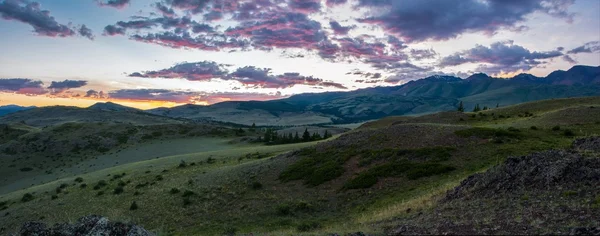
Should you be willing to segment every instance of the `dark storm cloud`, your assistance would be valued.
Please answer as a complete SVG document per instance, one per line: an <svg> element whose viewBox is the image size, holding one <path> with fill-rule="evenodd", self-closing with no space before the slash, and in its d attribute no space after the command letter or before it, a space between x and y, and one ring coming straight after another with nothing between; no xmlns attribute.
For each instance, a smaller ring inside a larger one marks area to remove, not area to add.
<svg viewBox="0 0 600 236"><path fill-rule="evenodd" d="M593 53L600 52L600 41L592 41L590 42L583 44L585 45L580 46L568 51L567 53L569 54L588 53Z"/></svg>
<svg viewBox="0 0 600 236"><path fill-rule="evenodd" d="M488 47L481 45L476 45L474 48L459 52L443 58L439 61L439 66L443 67L460 65L467 63L485 63L488 65L481 65L479 70L486 73L513 72L520 70L528 70L539 65L544 63L542 59L549 59L563 56L563 53L557 50L542 52L531 51L521 46L513 44L512 41L495 42Z"/></svg>
<svg viewBox="0 0 600 236"><path fill-rule="evenodd" d="M0 3L0 16L6 20L16 20L28 24L34 28L34 32L41 36L58 37L67 37L76 35L74 30L68 26L57 22L54 17L51 16L49 11L41 9L39 3L35 2L31 2L24 0L6 0Z"/></svg>
<svg viewBox="0 0 600 236"><path fill-rule="evenodd" d="M346 35L352 29L356 27L354 26L345 26L347 27L342 26L339 22L335 21L329 21L330 26L336 35Z"/></svg>
<svg viewBox="0 0 600 236"><path fill-rule="evenodd" d="M209 61L201 61L203 62L185 63L181 63L174 66L170 68L157 71L136 72L129 75L131 77L156 78L181 78L193 81L206 81L210 80L214 78L219 78L227 74L227 70L225 69L225 65L219 64L215 62Z"/></svg>
<svg viewBox="0 0 600 236"><path fill-rule="evenodd" d="M10 78L6 79L0 79L0 92L25 94L34 95L44 94L48 92L43 88L43 83L40 81L30 79L18 78Z"/></svg>
<svg viewBox="0 0 600 236"><path fill-rule="evenodd" d="M524 22L529 14L536 12L540 12L570 20L573 15L566 10L575 0L525 0L519 1L489 0L485 1L479 0L406 0L402 1L378 0L360 0L357 7L381 7L382 15L370 16L358 20L361 22L374 24L382 27L386 32L400 36L406 41L443 40L454 38L463 33L472 32L482 32L491 35L502 29L517 30L526 29L520 23Z"/></svg>
<svg viewBox="0 0 600 236"><path fill-rule="evenodd" d="M121 9L130 4L130 0L96 0L97 3L101 6L106 6L113 7Z"/></svg>

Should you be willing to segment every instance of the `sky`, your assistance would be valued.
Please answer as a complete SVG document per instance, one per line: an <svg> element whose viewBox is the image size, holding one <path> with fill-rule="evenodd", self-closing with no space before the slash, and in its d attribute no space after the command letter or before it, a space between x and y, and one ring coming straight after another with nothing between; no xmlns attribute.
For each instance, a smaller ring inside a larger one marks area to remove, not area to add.
<svg viewBox="0 0 600 236"><path fill-rule="evenodd" d="M391 86L437 74L450 75L465 78L472 74L481 72L496 77L510 77L524 72L543 77L555 70L567 70L574 65L600 66L600 1L596 0L255 0L251 1L221 0L0 0L0 105L13 104L31 106L68 105L85 107L101 101L109 101L143 109L174 106L188 103L204 105L233 100L270 100L308 92L345 91L377 86Z"/></svg>

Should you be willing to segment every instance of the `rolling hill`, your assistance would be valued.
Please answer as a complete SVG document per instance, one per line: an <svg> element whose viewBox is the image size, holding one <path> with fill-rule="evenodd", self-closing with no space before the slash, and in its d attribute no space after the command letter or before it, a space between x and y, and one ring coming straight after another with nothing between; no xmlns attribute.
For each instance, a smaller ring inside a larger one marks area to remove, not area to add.
<svg viewBox="0 0 600 236"><path fill-rule="evenodd" d="M355 130L326 141L279 145L248 144L240 147L224 146L220 149L198 150L187 153L146 158L97 170L60 177L56 180L0 195L0 233L10 233L27 221L42 221L50 225L93 214L105 216L114 221L132 222L152 232L179 235L265 234L274 235L322 235L355 233L359 235L446 233L464 234L503 233L533 234L537 233L586 232L599 226L596 219L599 193L594 184L599 172L598 158L600 127L600 97L547 100L502 107L475 113L444 112L419 116L394 117L368 123ZM141 152L146 146L132 145L112 155L131 155ZM57 166L47 165L57 171L66 167L59 162ZM205 140L209 146L218 146Z"/></svg>
<svg viewBox="0 0 600 236"><path fill-rule="evenodd" d="M28 107L24 107L16 105L7 105L3 106L0 106L0 116L2 116L19 111L24 110L35 108L35 107L32 106Z"/></svg>
<svg viewBox="0 0 600 236"><path fill-rule="evenodd" d="M600 95L600 67L584 66L575 66L567 71L556 71L543 78L527 74L521 74L511 78L494 78L484 74L475 74L465 79L449 76L433 76L398 86L370 88L347 92L331 92L295 95L285 99L264 102L252 101L225 102L207 106L187 105L171 108L159 108L146 111L153 114L172 117L194 119L208 119L248 125L255 123L262 126L276 126L358 122L396 115L415 115L433 113L442 111L455 110L461 100L469 110L477 104L490 107L510 105L525 102L556 98L595 96Z"/></svg>

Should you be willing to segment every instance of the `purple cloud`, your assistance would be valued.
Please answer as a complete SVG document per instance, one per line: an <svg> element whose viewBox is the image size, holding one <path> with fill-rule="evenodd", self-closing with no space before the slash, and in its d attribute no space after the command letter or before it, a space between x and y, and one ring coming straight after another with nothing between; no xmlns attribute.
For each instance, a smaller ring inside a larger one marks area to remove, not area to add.
<svg viewBox="0 0 600 236"><path fill-rule="evenodd" d="M326 5L329 7L335 7L339 5L342 5L347 3L347 0L326 0Z"/></svg>
<svg viewBox="0 0 600 236"><path fill-rule="evenodd" d="M350 30L356 27L354 26L349 26L345 27L340 24L339 22L335 21L330 21L330 26L336 35L347 35Z"/></svg>
<svg viewBox="0 0 600 236"><path fill-rule="evenodd" d="M411 57L416 60L431 59L435 58L438 54L432 49L411 49L410 52Z"/></svg>
<svg viewBox="0 0 600 236"><path fill-rule="evenodd" d="M98 5L103 6L113 7L116 8L121 9L130 4L130 0L109 0L105 1L101 0L96 0L98 4Z"/></svg>
<svg viewBox="0 0 600 236"><path fill-rule="evenodd" d="M593 53L600 52L600 41L592 41L590 42L583 44L585 45L580 46L568 51L567 53L569 54L588 53Z"/></svg>
<svg viewBox="0 0 600 236"><path fill-rule="evenodd" d="M288 4L291 9L296 12L311 13L317 12L320 11L321 5L321 1L319 0L289 0Z"/></svg>
<svg viewBox="0 0 600 236"><path fill-rule="evenodd" d="M225 69L225 65L210 61L201 61L203 62L187 63L187 62L178 64L170 68L157 71L136 72L129 75L131 77L154 78L181 78L186 79L192 81L206 81L210 80L214 78L219 78L227 74L227 70Z"/></svg>
<svg viewBox="0 0 600 236"><path fill-rule="evenodd" d="M516 45L511 41L495 42L488 47L481 45L476 45L474 48L459 52L443 58L439 61L439 66L443 67L460 65L467 63L484 63L488 65L482 65L477 69L483 72L496 74L503 72L514 72L520 70L528 70L536 66L544 63L542 59L549 59L563 56L563 53L557 50L542 52L530 51L522 46Z"/></svg>
<svg viewBox="0 0 600 236"><path fill-rule="evenodd" d="M124 35L126 30L123 28L118 27L113 25L109 25L104 28L104 34L107 35L111 36L118 35Z"/></svg>
<svg viewBox="0 0 600 236"><path fill-rule="evenodd" d="M79 29L78 32L80 35L85 37L91 40L94 40L95 37L94 36L92 30L87 27L86 25L82 25Z"/></svg>
<svg viewBox="0 0 600 236"><path fill-rule="evenodd" d="M519 24L525 22L528 15L535 12L541 12L552 16L564 18L570 21L573 15L566 10L575 0L555 0L551 1L541 0L508 1L500 0L490 0L486 1L474 0L446 0L442 1L432 0L408 0L402 1L380 0L360 0L357 7L384 7L380 10L383 14L367 17L358 20L361 22L379 25L387 32L401 37L406 41L443 40L454 38L461 34L469 32L482 32L491 35L502 29L517 30L525 29Z"/></svg>
<svg viewBox="0 0 600 236"><path fill-rule="evenodd" d="M50 16L50 11L40 9L40 4L36 2L30 2L23 0L7 0L0 3L0 16L6 20L16 20L28 24L34 28L34 32L41 36L58 37L67 37L75 35L75 31L68 26L57 22L54 17Z"/></svg>
<svg viewBox="0 0 600 236"><path fill-rule="evenodd" d="M30 95L38 95L48 93L43 87L43 83L40 81L30 79L16 78L10 78L8 79L0 79L0 92L10 93L14 93Z"/></svg>

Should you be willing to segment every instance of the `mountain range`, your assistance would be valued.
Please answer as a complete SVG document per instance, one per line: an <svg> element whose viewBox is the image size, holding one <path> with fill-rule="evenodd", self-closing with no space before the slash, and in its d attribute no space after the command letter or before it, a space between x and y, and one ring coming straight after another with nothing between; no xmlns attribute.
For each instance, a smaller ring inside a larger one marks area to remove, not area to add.
<svg viewBox="0 0 600 236"><path fill-rule="evenodd" d="M520 74L511 78L494 78L482 73L474 74L465 79L452 76L436 75L397 86L367 88L346 92L305 93L296 95L283 99L267 101L236 101L224 102L206 106L188 104L170 108L157 108L144 111L109 102L92 105L87 109L99 111L107 111L123 113L148 113L158 116L195 120L209 120L247 125L255 124L262 126L279 126L360 122L395 115L414 115L427 114L441 111L456 110L461 101L468 112L478 105L492 107L509 105L531 101L556 98L595 96L600 95L600 66L586 66L578 65L566 71L557 70L544 77L539 77L529 74ZM74 108L68 108L72 113ZM21 116L17 112L14 116Z"/></svg>
<svg viewBox="0 0 600 236"><path fill-rule="evenodd" d="M4 106L0 106L0 116L6 115L12 113L19 111L24 110L35 108L34 106L25 107L16 105L6 105Z"/></svg>

